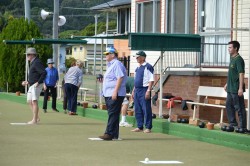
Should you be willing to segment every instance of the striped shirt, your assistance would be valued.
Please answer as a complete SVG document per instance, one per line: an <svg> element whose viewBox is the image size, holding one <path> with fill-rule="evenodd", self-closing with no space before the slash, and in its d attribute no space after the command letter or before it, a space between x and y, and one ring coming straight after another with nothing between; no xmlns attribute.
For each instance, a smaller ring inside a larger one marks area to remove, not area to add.
<svg viewBox="0 0 250 166"><path fill-rule="evenodd" d="M65 83L73 84L74 85L80 87L82 83L82 79L83 75L82 70L77 66L72 66L74 67L70 67L68 71L64 77Z"/></svg>

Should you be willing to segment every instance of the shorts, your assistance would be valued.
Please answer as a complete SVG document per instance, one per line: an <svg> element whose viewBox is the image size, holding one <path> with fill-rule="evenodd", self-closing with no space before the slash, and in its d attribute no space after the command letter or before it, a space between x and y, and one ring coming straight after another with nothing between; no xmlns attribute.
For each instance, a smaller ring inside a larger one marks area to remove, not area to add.
<svg viewBox="0 0 250 166"><path fill-rule="evenodd" d="M129 104L129 102L127 98L128 97L124 97L124 99L122 105Z"/></svg>
<svg viewBox="0 0 250 166"><path fill-rule="evenodd" d="M40 94L42 90L43 84L39 84L36 88L34 83L33 85L29 87L29 89L27 93L27 101L31 101L32 99L32 101L40 99L39 98Z"/></svg>

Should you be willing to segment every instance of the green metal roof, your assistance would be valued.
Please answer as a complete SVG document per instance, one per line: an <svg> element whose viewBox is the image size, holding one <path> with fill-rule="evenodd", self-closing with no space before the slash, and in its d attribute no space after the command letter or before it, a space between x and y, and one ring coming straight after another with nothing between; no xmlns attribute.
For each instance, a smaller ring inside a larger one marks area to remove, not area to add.
<svg viewBox="0 0 250 166"><path fill-rule="evenodd" d="M189 51L200 52L201 50L201 39L200 35L180 34L172 34L152 33L132 33L130 34L129 35L129 46L130 46L132 50L136 50L155 51Z"/></svg>
<svg viewBox="0 0 250 166"><path fill-rule="evenodd" d="M8 44L35 44L31 41L25 40L3 40L3 43Z"/></svg>
<svg viewBox="0 0 250 166"><path fill-rule="evenodd" d="M87 41L85 40L81 40L65 39L32 39L31 41L25 40L4 40L2 41L6 44L65 44L74 43L83 44L87 44Z"/></svg>
<svg viewBox="0 0 250 166"><path fill-rule="evenodd" d="M105 39L128 39L129 36L127 35L113 35L111 36L72 36L72 39L79 39L90 38Z"/></svg>

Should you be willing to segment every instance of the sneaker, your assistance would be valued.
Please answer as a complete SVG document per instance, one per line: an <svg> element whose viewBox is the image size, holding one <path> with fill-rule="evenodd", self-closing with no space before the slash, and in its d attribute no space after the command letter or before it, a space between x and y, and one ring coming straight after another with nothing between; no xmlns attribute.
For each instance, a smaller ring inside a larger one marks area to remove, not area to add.
<svg viewBox="0 0 250 166"><path fill-rule="evenodd" d="M151 130L150 129L146 129L142 132L147 133L151 133Z"/></svg>
<svg viewBox="0 0 250 166"><path fill-rule="evenodd" d="M138 129L140 128L136 128L130 131L135 132L142 132L144 130Z"/></svg>
<svg viewBox="0 0 250 166"><path fill-rule="evenodd" d="M47 110L46 109L42 110L45 112L43 113L47 113Z"/></svg>
<svg viewBox="0 0 250 166"><path fill-rule="evenodd" d="M120 122L119 126L124 127L132 127L134 125L127 123L129 122Z"/></svg>

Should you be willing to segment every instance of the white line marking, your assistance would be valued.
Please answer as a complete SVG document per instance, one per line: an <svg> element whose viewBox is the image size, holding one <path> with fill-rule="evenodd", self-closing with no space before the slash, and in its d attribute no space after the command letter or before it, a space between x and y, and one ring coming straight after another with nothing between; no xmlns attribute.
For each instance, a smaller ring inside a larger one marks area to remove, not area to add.
<svg viewBox="0 0 250 166"><path fill-rule="evenodd" d="M98 141L103 141L103 139L99 138L88 138L89 140Z"/></svg>
<svg viewBox="0 0 250 166"><path fill-rule="evenodd" d="M141 163L146 164L183 164L183 162L177 161L140 161Z"/></svg>
<svg viewBox="0 0 250 166"><path fill-rule="evenodd" d="M9 123L12 125L29 125L26 123Z"/></svg>

